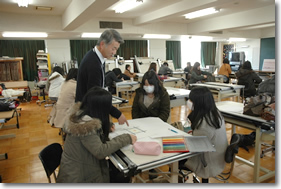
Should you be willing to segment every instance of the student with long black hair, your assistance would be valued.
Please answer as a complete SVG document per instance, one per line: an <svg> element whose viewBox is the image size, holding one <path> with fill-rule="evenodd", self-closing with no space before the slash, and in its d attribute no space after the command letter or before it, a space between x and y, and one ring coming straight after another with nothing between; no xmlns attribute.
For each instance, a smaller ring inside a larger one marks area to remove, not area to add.
<svg viewBox="0 0 281 189"><path fill-rule="evenodd" d="M186 167L191 170L198 176L202 178L202 182L208 182L208 178L216 176L224 170L225 162L224 158L228 143L226 134L225 123L223 118L216 106L213 96L209 89L205 87L194 87L191 91L189 95L189 99L187 105L191 112L188 117L191 122L192 135L197 136L207 136L210 141L214 146L216 150L215 152L205 152L197 156L192 157L187 160L185 164Z"/></svg>
<svg viewBox="0 0 281 189"><path fill-rule="evenodd" d="M109 162L106 157L123 147L129 144L134 144L137 139L135 135L125 134L120 135L109 141L109 132L114 130L114 125L112 126L109 119L110 109L112 105L112 95L107 91L99 87L94 87L88 90L81 103L80 101L74 105L64 126L64 132L67 133L66 139L64 145L57 182L70 183L79 183L77 182L88 183L92 182L97 183L106 183L110 182Z"/></svg>
<svg viewBox="0 0 281 189"><path fill-rule="evenodd" d="M262 80L258 75L252 68L251 63L250 61L245 61L243 64L241 69L235 74L238 80L238 85L244 85L245 87L243 91L242 89L240 96L243 96L243 92L244 90L244 95L245 99L247 97L255 96L257 92L256 89L255 84L258 84L262 82Z"/></svg>

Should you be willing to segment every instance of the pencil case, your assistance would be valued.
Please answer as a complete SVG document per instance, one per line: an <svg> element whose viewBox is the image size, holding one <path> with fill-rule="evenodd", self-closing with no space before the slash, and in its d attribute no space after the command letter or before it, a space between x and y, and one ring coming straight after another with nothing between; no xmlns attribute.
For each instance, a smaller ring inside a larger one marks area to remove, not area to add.
<svg viewBox="0 0 281 189"><path fill-rule="evenodd" d="M156 156L160 154L161 152L161 146L158 142L150 141L138 141L134 143L133 148L135 154L142 155L151 155Z"/></svg>

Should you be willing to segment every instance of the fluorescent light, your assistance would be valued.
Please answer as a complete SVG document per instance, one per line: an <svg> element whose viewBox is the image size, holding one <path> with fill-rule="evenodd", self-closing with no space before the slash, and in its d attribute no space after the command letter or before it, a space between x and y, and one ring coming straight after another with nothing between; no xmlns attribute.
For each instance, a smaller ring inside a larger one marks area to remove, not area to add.
<svg viewBox="0 0 281 189"><path fill-rule="evenodd" d="M129 0L125 0L121 2L118 5L112 9L115 10L115 13L122 13L126 11L130 10L142 4L143 2L144 1Z"/></svg>
<svg viewBox="0 0 281 189"><path fill-rule="evenodd" d="M171 37L171 35L167 35L155 34L144 34L143 37L144 38L161 39L170 39Z"/></svg>
<svg viewBox="0 0 281 189"><path fill-rule="evenodd" d="M101 35L101 33L82 33L81 37L84 38L99 38Z"/></svg>
<svg viewBox="0 0 281 189"><path fill-rule="evenodd" d="M28 7L29 1L30 0L17 0L19 8L20 7Z"/></svg>
<svg viewBox="0 0 281 189"><path fill-rule="evenodd" d="M229 41L236 41L241 42L246 41L246 38L229 38L228 42Z"/></svg>
<svg viewBox="0 0 281 189"><path fill-rule="evenodd" d="M190 13L189 13L185 15L184 15L186 19L191 19L204 16L212 14L219 12L219 10L214 8L206 8L208 9L204 9Z"/></svg>
<svg viewBox="0 0 281 189"><path fill-rule="evenodd" d="M1 35L4 37L48 37L48 34L47 33L39 32L5 32Z"/></svg>

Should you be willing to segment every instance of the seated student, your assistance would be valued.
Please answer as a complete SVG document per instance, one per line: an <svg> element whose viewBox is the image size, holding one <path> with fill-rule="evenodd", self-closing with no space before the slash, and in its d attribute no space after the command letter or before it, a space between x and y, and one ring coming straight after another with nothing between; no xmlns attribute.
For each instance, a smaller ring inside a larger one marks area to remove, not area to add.
<svg viewBox="0 0 281 189"><path fill-rule="evenodd" d="M121 72L120 68L115 68L111 71L108 71L105 75L105 86L107 86L110 93L111 91L111 94L115 94L116 92L116 88L114 86L114 82L121 82L125 80L122 77L120 78L122 72Z"/></svg>
<svg viewBox="0 0 281 189"><path fill-rule="evenodd" d="M204 81L205 81L205 78L206 80L208 76L212 76L212 74L208 72L202 71L200 69L200 63L198 62L196 62L192 68L191 73L191 77L189 81L189 84L198 83Z"/></svg>
<svg viewBox="0 0 281 189"><path fill-rule="evenodd" d="M255 83L258 84L262 82L262 79L258 76L256 72L252 70L251 62L249 61L245 61L239 71L235 73L236 76L238 80L238 85L243 85L245 86L244 91L244 98L254 96L256 95L256 90ZM239 95L243 96L243 90L241 90L241 94Z"/></svg>
<svg viewBox="0 0 281 189"><path fill-rule="evenodd" d="M123 147L129 144L134 144L137 139L135 135L127 134L123 134L116 137L111 140L108 139L109 132L114 131L114 124L112 128L109 119L109 115L112 104L112 95L107 91L99 87L93 87L87 92L82 101L77 103L70 109L69 116L64 126L64 130L67 134L62 155L57 181L59 183L106 183L110 182L110 174L108 164L106 157Z"/></svg>
<svg viewBox="0 0 281 189"><path fill-rule="evenodd" d="M124 75L129 76L127 77L132 78L136 77L136 73L133 73L129 70L131 70L131 67L128 63L125 67Z"/></svg>
<svg viewBox="0 0 281 189"><path fill-rule="evenodd" d="M58 98L61 88L62 83L65 81L64 75L64 71L62 67L57 66L53 68L53 72L49 77L47 83L48 89L48 95L50 99L56 101Z"/></svg>
<svg viewBox="0 0 281 189"><path fill-rule="evenodd" d="M202 178L202 182L208 182L208 178L216 176L224 170L225 162L224 158L225 154L228 144L225 125L224 119L217 108L212 94L208 88L204 87L194 87L191 91L189 95L189 99L187 105L191 112L188 117L191 122L192 136L207 136L210 141L214 146L216 150L215 152L205 152L197 156L192 157L187 160L184 165L198 176Z"/></svg>
<svg viewBox="0 0 281 189"><path fill-rule="evenodd" d="M218 74L221 75L225 76L224 81L224 83L229 83L229 74L231 74L231 68L229 64L229 61L226 57L223 61L223 64L220 68Z"/></svg>
<svg viewBox="0 0 281 189"><path fill-rule="evenodd" d="M54 126L58 128L63 128L64 123L65 123L67 112L70 107L72 107L75 102L76 88L77 83L77 79L78 69L76 68L71 68L68 73L66 77L65 82L62 84L60 93L57 101L56 106L54 106L55 111L54 120Z"/></svg>
<svg viewBox="0 0 281 189"><path fill-rule="evenodd" d="M167 62L164 62L160 68L158 72L158 75L166 75L174 73L173 72L173 70L169 68L169 66Z"/></svg>
<svg viewBox="0 0 281 189"><path fill-rule="evenodd" d="M186 78L185 85L188 85L188 82L191 76L191 71L192 67L190 62L187 62L187 65L184 69L185 74L186 72Z"/></svg>
<svg viewBox="0 0 281 189"><path fill-rule="evenodd" d="M156 74L157 72L157 64L154 62L152 62L149 67L148 70L148 71L153 70ZM158 75L158 79L159 77L160 81L164 81L163 80L168 78L167 75Z"/></svg>
<svg viewBox="0 0 281 189"><path fill-rule="evenodd" d="M164 121L166 122L168 119L170 111L170 99L169 95L156 74L155 71L151 70L145 73L142 79L142 81L139 88L137 90L136 88L136 93L134 99L132 109L132 117L133 119L137 118L150 117L158 117Z"/></svg>

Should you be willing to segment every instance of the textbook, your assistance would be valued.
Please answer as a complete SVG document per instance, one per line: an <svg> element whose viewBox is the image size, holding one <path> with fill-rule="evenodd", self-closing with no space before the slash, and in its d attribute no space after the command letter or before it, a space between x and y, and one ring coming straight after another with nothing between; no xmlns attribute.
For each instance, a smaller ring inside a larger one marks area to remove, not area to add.
<svg viewBox="0 0 281 189"><path fill-rule="evenodd" d="M189 152L212 152L216 151L214 147L206 136L178 136L176 137L163 137L162 139L163 149L163 153L170 153Z"/></svg>

